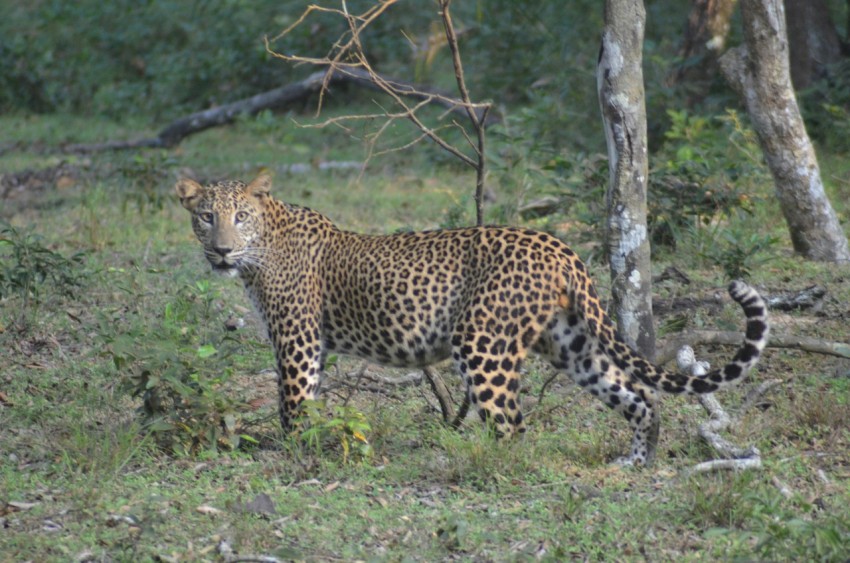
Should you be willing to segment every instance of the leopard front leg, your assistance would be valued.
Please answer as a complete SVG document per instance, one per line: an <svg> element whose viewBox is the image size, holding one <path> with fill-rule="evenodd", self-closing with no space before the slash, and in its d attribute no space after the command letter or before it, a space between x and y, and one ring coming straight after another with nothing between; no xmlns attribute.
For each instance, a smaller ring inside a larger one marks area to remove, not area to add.
<svg viewBox="0 0 850 563"><path fill-rule="evenodd" d="M313 399L318 395L322 363L322 346L317 315L304 317L287 324L298 329L285 332L274 336L277 359L279 406L279 414L282 427L285 433L292 429L294 420L298 413L298 407L304 400Z"/></svg>

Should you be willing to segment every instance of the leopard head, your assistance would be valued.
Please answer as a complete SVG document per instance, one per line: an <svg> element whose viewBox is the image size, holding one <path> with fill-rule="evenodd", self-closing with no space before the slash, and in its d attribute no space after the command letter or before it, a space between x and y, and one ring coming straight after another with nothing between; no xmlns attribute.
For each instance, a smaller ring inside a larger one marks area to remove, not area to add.
<svg viewBox="0 0 850 563"><path fill-rule="evenodd" d="M263 213L268 200L271 183L270 176L263 174L247 185L239 181L222 182L204 187L191 179L181 179L174 187L183 207L191 213L193 230L203 246L205 255L213 270L224 275L234 276L263 260L258 248L263 234Z"/></svg>

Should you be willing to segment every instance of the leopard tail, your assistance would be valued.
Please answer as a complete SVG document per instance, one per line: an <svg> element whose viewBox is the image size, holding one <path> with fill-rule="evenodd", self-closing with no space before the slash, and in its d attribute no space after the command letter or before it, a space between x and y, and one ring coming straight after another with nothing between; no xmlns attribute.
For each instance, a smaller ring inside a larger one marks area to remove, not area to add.
<svg viewBox="0 0 850 563"><path fill-rule="evenodd" d="M765 302L756 290L742 281L733 281L728 288L729 294L743 309L746 319L746 327L744 341L730 362L724 366L701 376L672 372L654 365L628 347L616 331L614 339L628 350L620 360L614 359L619 367L638 380L650 387L671 394L707 394L728 386L748 373L757 363L768 341L769 333L769 323L767 309Z"/></svg>

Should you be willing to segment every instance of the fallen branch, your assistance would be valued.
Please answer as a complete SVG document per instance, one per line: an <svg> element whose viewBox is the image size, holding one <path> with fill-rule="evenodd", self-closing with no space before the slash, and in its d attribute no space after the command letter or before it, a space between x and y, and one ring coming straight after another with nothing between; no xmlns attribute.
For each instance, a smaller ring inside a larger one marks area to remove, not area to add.
<svg viewBox="0 0 850 563"><path fill-rule="evenodd" d="M678 349L687 344L739 346L743 341L744 337L742 333L733 331L690 331L681 333L667 340L657 354L657 360L660 365L674 358ZM850 344L839 342L824 341L809 337L771 334L767 346L771 348L786 348L802 350L808 352L830 355L846 358L850 358Z"/></svg>
<svg viewBox="0 0 850 563"><path fill-rule="evenodd" d="M205 130L231 123L241 115L254 115L266 109L279 109L302 101L326 87L343 84L349 84L380 92L384 91L372 78L367 71L356 68L343 68L335 72L322 70L311 74L306 78L263 93L188 115L171 122L153 138L86 144L71 144L63 147L63 152L75 154L144 148L170 148L176 146L186 137ZM422 85L416 85L375 73L380 82L391 86L398 95L419 100L426 104L433 103L445 107L452 113L467 116L467 109L462 102L438 90ZM476 107L476 113L483 120L487 117L484 110Z"/></svg>
<svg viewBox="0 0 850 563"><path fill-rule="evenodd" d="M710 472L720 470L734 470L761 469L762 465L760 458L755 458L751 459L718 459L700 463L692 467L688 473L691 474Z"/></svg>
<svg viewBox="0 0 850 563"><path fill-rule="evenodd" d="M824 287L817 285L812 285L801 290L793 292L774 295L765 298L765 302L768 308L777 310L786 311L798 310L815 307L820 304L827 291Z"/></svg>
<svg viewBox="0 0 850 563"><path fill-rule="evenodd" d="M713 394L699 395L699 401L709 414L709 420L699 425L697 434L722 458L698 464L687 471L688 474L720 470L734 470L757 469L762 467L759 449L753 446L742 448L721 437L719 433L739 423L741 416L768 390L782 381L772 380L763 383L757 388L749 393L734 417L728 414ZM697 376L707 375L710 365L706 362L696 360L693 349L684 345L677 353L677 362L679 369Z"/></svg>

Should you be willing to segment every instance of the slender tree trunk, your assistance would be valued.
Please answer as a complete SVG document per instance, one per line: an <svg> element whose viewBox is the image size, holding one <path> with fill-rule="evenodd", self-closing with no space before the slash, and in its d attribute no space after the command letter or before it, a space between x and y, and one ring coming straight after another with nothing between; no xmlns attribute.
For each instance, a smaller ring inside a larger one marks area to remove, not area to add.
<svg viewBox="0 0 850 563"><path fill-rule="evenodd" d="M728 51L719 60L723 74L744 101L774 180L779 201L788 226L795 251L809 259L837 262L850 261L847 238L825 193L815 153L799 111L790 76L785 14L782 0L741 0L745 44Z"/></svg>
<svg viewBox="0 0 850 563"><path fill-rule="evenodd" d="M785 0L787 30L790 47L790 70L793 84L797 91L808 87L813 82L827 75L829 65L838 62L841 58L841 45L836 27L830 19L826 0Z"/></svg>
<svg viewBox="0 0 850 563"><path fill-rule="evenodd" d="M597 84L609 158L609 186L607 194L608 218L608 242L614 310L620 332L628 342L650 358L655 355L655 334L652 317L650 249L646 225L646 194L648 171L644 85L642 70L642 51L645 22L645 9L642 0L605 0L605 22L597 69Z"/></svg>
<svg viewBox="0 0 850 563"><path fill-rule="evenodd" d="M705 96L712 82L717 77L718 71L717 57L723 52L730 27L731 17L738 0L692 0L692 5L683 37L682 45L678 54L682 62L672 71L668 79L671 84L678 84L686 86L689 92L687 103L691 107L700 102Z"/></svg>

